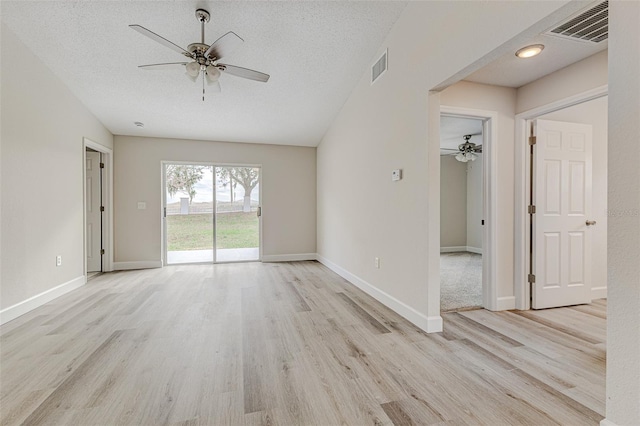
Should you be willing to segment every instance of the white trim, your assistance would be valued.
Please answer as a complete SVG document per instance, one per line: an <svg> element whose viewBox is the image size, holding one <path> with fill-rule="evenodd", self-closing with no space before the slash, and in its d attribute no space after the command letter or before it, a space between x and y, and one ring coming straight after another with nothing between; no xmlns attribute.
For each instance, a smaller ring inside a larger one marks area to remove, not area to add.
<svg viewBox="0 0 640 426"><path fill-rule="evenodd" d="M617 426L617 424L613 423L614 422L607 420L606 418L602 420L601 419L600 426Z"/></svg>
<svg viewBox="0 0 640 426"><path fill-rule="evenodd" d="M69 281L31 297L25 300L0 311L0 324L4 324L41 306L65 294L82 286L86 283L86 276L82 275Z"/></svg>
<svg viewBox="0 0 640 426"><path fill-rule="evenodd" d="M83 178L83 232L84 240L83 244L84 268L85 275L87 271L86 240L86 209L85 202L86 190L85 186L86 182L86 147L90 148L102 153L105 166L103 173L102 186L103 198L105 209L103 218L102 235L103 247L105 251L102 261L102 272L109 272L114 270L113 262L114 260L114 239L113 232L114 228L113 197L113 150L106 147L85 137L83 139L83 164L82 168Z"/></svg>
<svg viewBox="0 0 640 426"><path fill-rule="evenodd" d="M440 253L444 253L465 252L469 252L478 254L482 254L483 252L482 248L477 248L469 246L452 246L450 247L441 247L440 249Z"/></svg>
<svg viewBox="0 0 640 426"><path fill-rule="evenodd" d="M463 252L467 251L467 247L465 246L453 246L449 247L441 247L440 249L440 253L448 253L459 252Z"/></svg>
<svg viewBox="0 0 640 426"><path fill-rule="evenodd" d="M441 316L426 316L392 296L372 285L329 260L318 254L316 259L330 269L381 303L394 311L421 329L428 333L442 332L443 325Z"/></svg>
<svg viewBox="0 0 640 426"><path fill-rule="evenodd" d="M500 297L498 298L495 311L511 310L515 309L515 296L508 296L506 297Z"/></svg>
<svg viewBox="0 0 640 426"><path fill-rule="evenodd" d="M118 262L114 262L113 266L115 270L128 270L143 269L162 268L163 264L161 260L156 261L138 261Z"/></svg>
<svg viewBox="0 0 640 426"><path fill-rule="evenodd" d="M528 204L529 166L529 161L527 137L527 122L540 116L608 95L608 85L603 85L590 90L525 111L515 116L515 155L514 159L515 175L515 197L514 224L515 228L514 275L514 292L516 300L516 309L523 310L530 310L530 287L527 282L529 258L529 240L526 208Z"/></svg>
<svg viewBox="0 0 640 426"><path fill-rule="evenodd" d="M599 299L603 299L607 298L607 287L593 287L591 290L591 300Z"/></svg>
<svg viewBox="0 0 640 426"><path fill-rule="evenodd" d="M272 255L262 255L262 262L279 262L302 261L308 261L317 259L316 253L303 253L299 254L294 254Z"/></svg>
<svg viewBox="0 0 640 426"><path fill-rule="evenodd" d="M483 215L485 222L483 229L483 250L486 254L483 258L483 307L493 311L498 310L497 285L496 281L497 265L497 214L498 210L497 203L498 194L496 172L499 145L497 140L498 134L498 115L497 111L455 107L440 105L440 116L450 116L483 119ZM430 142L429 153L435 155L440 153L440 145L439 138ZM440 173L435 173L436 179L429 179L432 185L440 186ZM439 202L429 204L435 208L440 208ZM436 256L435 252L429 256Z"/></svg>

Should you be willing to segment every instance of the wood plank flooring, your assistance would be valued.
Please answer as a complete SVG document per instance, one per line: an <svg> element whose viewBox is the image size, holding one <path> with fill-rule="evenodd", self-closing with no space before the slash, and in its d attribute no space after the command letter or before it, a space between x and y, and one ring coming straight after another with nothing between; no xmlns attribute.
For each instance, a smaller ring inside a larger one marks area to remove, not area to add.
<svg viewBox="0 0 640 426"><path fill-rule="evenodd" d="M190 265L100 275L81 288L0 327L0 424L5 425L139 425L309 425L414 425L489 425L530 424L597 425L604 415L606 301L596 301L590 305L541 311L491 313L480 310L444 314L445 332L427 335L317 262Z"/></svg>

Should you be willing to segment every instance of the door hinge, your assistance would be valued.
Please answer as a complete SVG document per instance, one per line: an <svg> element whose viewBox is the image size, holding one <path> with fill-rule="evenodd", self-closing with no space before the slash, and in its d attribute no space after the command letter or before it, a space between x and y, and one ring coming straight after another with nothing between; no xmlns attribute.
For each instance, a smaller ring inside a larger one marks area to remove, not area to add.
<svg viewBox="0 0 640 426"><path fill-rule="evenodd" d="M100 163L100 167L102 170L105 166L103 162Z"/></svg>
<svg viewBox="0 0 640 426"><path fill-rule="evenodd" d="M536 143L536 136L530 136L529 139L529 145L535 145Z"/></svg>
<svg viewBox="0 0 640 426"><path fill-rule="evenodd" d="M532 284L536 282L536 278L534 274L528 274L528 283L532 283Z"/></svg>
<svg viewBox="0 0 640 426"><path fill-rule="evenodd" d="M104 206L100 206L100 212L104 212L105 210Z"/></svg>
<svg viewBox="0 0 640 426"><path fill-rule="evenodd" d="M483 218L481 221L481 225L484 225L485 224L485 220Z"/></svg>
<svg viewBox="0 0 640 426"><path fill-rule="evenodd" d="M536 212L536 206L534 205L529 205L528 208L528 214L535 214Z"/></svg>
<svg viewBox="0 0 640 426"><path fill-rule="evenodd" d="M100 252L101 255L104 255L105 254L105 250L103 249L101 249Z"/></svg>

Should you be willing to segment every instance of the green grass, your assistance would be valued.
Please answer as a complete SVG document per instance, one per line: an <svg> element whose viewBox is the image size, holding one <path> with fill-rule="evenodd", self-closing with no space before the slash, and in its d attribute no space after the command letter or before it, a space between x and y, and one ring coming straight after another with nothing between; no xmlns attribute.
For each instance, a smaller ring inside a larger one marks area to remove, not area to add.
<svg viewBox="0 0 640 426"><path fill-rule="evenodd" d="M212 214L192 214L188 215L167 215L168 251L186 250L200 250L213 248L213 237ZM259 241L259 232L258 219L255 212L233 212L229 213L217 213L217 244L219 249L240 248L258 247Z"/></svg>

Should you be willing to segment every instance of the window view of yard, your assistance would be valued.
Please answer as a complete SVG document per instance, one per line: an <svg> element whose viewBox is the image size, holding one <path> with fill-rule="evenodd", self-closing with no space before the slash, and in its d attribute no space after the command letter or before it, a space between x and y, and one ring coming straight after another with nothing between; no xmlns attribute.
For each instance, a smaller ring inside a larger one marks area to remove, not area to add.
<svg viewBox="0 0 640 426"><path fill-rule="evenodd" d="M214 261L221 262L251 260L259 260L259 220L257 213L259 202L259 168L251 167L220 167L201 165L177 164L167 164L166 169L166 189L167 263L209 262Z"/></svg>
<svg viewBox="0 0 640 426"><path fill-rule="evenodd" d="M167 221L168 251L213 249L213 214L191 214L183 215L167 215ZM249 212L221 212L217 214L217 247L223 249L257 247L259 243L258 222L255 211Z"/></svg>

